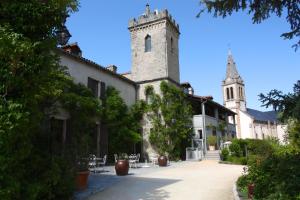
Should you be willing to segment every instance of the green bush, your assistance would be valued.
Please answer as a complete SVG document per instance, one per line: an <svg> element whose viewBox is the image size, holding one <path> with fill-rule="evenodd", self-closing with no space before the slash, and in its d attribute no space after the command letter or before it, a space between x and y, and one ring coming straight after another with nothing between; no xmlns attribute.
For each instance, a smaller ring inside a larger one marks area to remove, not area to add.
<svg viewBox="0 0 300 200"><path fill-rule="evenodd" d="M231 145L229 147L230 152L232 156L234 156L238 157L242 156L242 153L241 148L238 142L237 141L239 140L233 140Z"/></svg>
<svg viewBox="0 0 300 200"><path fill-rule="evenodd" d="M210 146L214 146L216 144L217 140L216 136L210 135L207 137L207 142Z"/></svg>
<svg viewBox="0 0 300 200"><path fill-rule="evenodd" d="M226 161L228 160L229 152L230 151L226 148L225 148L221 150L221 160Z"/></svg>
<svg viewBox="0 0 300 200"><path fill-rule="evenodd" d="M272 154L250 156L248 160L248 165L249 167L248 174L243 176L239 178L237 184L241 187L245 187L247 184L252 183L255 185L254 192L255 199L299 199L300 195L300 154L296 152L289 146L284 146L276 145L272 144L269 150L273 152ZM235 158L232 158L233 162L236 162Z"/></svg>
<svg viewBox="0 0 300 200"><path fill-rule="evenodd" d="M234 164L245 165L247 164L247 159L244 157L229 156L227 160L232 163Z"/></svg>

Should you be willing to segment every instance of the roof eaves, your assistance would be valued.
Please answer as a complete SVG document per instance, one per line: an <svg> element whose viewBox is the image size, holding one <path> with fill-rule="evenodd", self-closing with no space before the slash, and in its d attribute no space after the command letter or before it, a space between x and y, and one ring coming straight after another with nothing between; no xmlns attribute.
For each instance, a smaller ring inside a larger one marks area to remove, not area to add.
<svg viewBox="0 0 300 200"><path fill-rule="evenodd" d="M72 58L78 60L94 67L99 70L101 70L107 73L109 73L109 74L119 78L125 81L134 85L136 85L137 84L133 81L119 74L115 73L110 70L109 70L102 66L88 59L66 52L63 50L59 48L56 49L59 51L59 52Z"/></svg>

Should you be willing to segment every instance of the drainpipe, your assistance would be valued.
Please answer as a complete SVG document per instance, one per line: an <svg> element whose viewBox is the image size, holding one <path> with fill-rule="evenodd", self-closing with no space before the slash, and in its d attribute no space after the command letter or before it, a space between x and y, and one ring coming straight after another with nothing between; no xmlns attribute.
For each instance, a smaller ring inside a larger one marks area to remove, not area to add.
<svg viewBox="0 0 300 200"><path fill-rule="evenodd" d="M206 99L201 103L202 109L202 123L203 121L202 127L204 142L204 155L206 155L207 150L206 137L207 139L206 134L206 127L205 112L205 104L207 101L207 99Z"/></svg>

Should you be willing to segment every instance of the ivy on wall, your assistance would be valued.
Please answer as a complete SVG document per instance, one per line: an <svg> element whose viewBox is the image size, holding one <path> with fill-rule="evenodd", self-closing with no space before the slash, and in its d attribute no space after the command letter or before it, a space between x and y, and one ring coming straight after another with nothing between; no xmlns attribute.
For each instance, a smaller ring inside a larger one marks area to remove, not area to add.
<svg viewBox="0 0 300 200"><path fill-rule="evenodd" d="M192 107L186 99L186 95L177 87L169 83L163 81L160 85L161 95L156 94L152 86L147 86L145 90L146 96L148 100L147 103L147 116L151 122L152 126L149 138L150 142L157 152L161 155L167 154L169 158L175 160L180 158L184 153L186 147L190 144L189 141L192 135Z"/></svg>

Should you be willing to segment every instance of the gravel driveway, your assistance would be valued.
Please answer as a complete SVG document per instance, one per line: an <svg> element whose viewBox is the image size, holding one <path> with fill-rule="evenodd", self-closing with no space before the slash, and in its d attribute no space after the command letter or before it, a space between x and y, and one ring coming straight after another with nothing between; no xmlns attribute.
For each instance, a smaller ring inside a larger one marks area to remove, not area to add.
<svg viewBox="0 0 300 200"><path fill-rule="evenodd" d="M243 166L220 164L216 161L205 160L200 162L183 162L174 166L163 168L159 168L156 170L151 170L146 173L134 173L134 175L130 175L122 178L122 180L108 188L90 197L89 200L166 200L170 199L175 200L232 200L233 198L232 188L235 181L241 175Z"/></svg>

